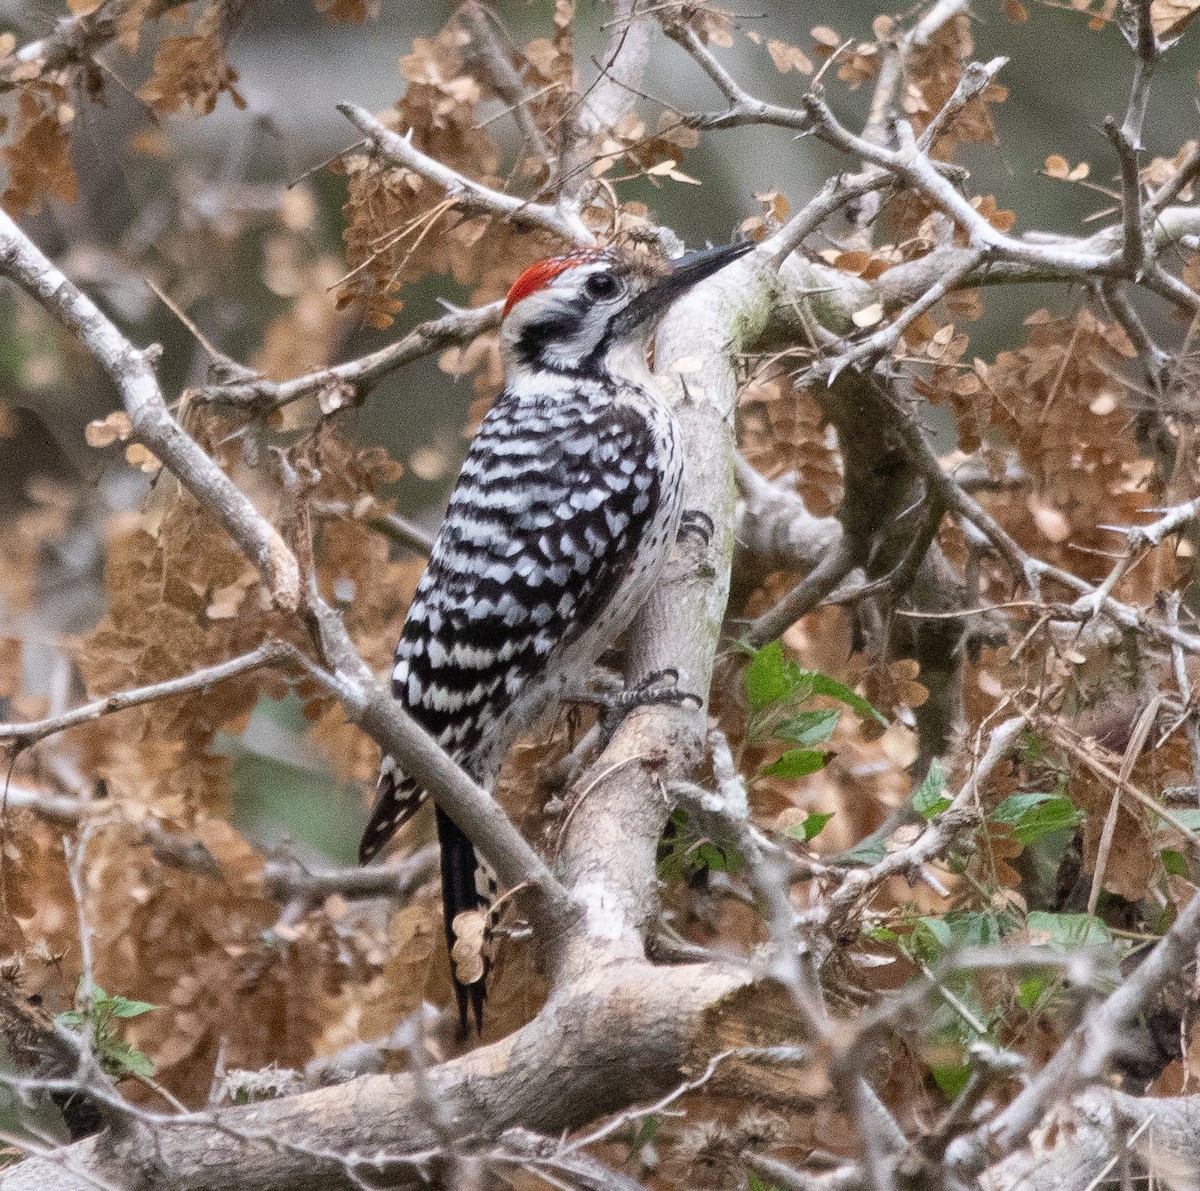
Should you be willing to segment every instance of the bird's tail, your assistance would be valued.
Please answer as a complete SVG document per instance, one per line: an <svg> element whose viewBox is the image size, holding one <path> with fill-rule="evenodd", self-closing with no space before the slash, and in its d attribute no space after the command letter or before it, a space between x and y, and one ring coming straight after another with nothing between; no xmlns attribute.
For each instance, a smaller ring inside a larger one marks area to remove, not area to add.
<svg viewBox="0 0 1200 1191"><path fill-rule="evenodd" d="M438 807L437 822L440 846L444 920L452 976L463 1034L468 1031L468 1011L473 1016L477 1031L481 1031L487 976L491 967L494 923L492 909L499 887L490 866L478 859L469 837ZM397 830L415 814L427 797L426 791L399 770L390 757L385 757L380 773L374 806L359 847L360 864L369 862Z"/></svg>
<svg viewBox="0 0 1200 1191"><path fill-rule="evenodd" d="M441 858L444 922L452 976L463 1033L468 1030L468 1006L478 1032L482 1030L483 1005L486 998L486 979L490 969L493 930L492 907L497 891L496 879L489 866L479 860L471 841L439 806L436 811Z"/></svg>

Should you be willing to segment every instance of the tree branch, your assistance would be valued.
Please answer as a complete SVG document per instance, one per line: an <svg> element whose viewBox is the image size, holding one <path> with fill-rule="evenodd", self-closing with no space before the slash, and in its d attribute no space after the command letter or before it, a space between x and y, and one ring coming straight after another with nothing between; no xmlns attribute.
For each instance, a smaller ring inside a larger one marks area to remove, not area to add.
<svg viewBox="0 0 1200 1191"><path fill-rule="evenodd" d="M354 360L320 369L290 380L277 382L264 378L209 384L192 391L193 400L214 405L239 407L265 415L303 398L327 391L348 390L350 403L359 404L380 379L401 367L435 352L466 342L499 325L502 303L494 302L481 307L452 311L440 317L420 324L394 344Z"/></svg>
<svg viewBox="0 0 1200 1191"><path fill-rule="evenodd" d="M570 206L565 204L551 206L526 200L491 189L453 170L415 148L409 137L401 136L387 128L366 110L352 103L345 102L337 105L339 111L372 142L379 152L391 162L426 177L441 187L467 210L488 212L510 220L517 225L549 232L571 243L594 245L596 238Z"/></svg>
<svg viewBox="0 0 1200 1191"><path fill-rule="evenodd" d="M56 74L69 68L88 64L100 50L117 36L119 17L128 0L105 0L92 11L58 19L52 32L45 37L23 46L12 55L14 66L0 73L0 94L28 83L31 77L43 77ZM147 18L158 17L171 10L183 7L188 0L156 0L148 7Z"/></svg>
<svg viewBox="0 0 1200 1191"><path fill-rule="evenodd" d="M14 749L20 751L49 736L80 724L94 722L107 715L144 704L195 691L203 691L226 679L264 667L296 661L300 651L292 644L280 641L268 641L250 652L176 678L111 694L59 715L26 723L0 723L0 741L10 741Z"/></svg>
<svg viewBox="0 0 1200 1191"><path fill-rule="evenodd" d="M947 1161L958 1176L969 1178L1023 1145L1046 1111L1055 1103L1103 1077L1132 1025L1171 988L1190 983L1200 936L1200 897L1193 897L1142 963L1109 997L1093 1007L1040 1071L997 1116L951 1144L947 1151Z"/></svg>
<svg viewBox="0 0 1200 1191"><path fill-rule="evenodd" d="M184 430L167 409L153 369L158 350L137 350L93 302L50 262L4 211L0 211L0 272L15 282L69 329L111 377L120 394L136 440L148 448L195 498L216 514L234 541L260 572L274 604L285 611L296 611L300 601L300 582L296 560L276 530L258 512L250 500Z"/></svg>

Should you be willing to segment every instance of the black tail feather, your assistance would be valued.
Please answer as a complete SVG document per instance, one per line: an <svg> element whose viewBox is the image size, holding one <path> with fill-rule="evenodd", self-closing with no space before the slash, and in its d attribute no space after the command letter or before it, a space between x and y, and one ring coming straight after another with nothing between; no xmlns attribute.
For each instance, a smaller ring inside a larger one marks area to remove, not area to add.
<svg viewBox="0 0 1200 1191"><path fill-rule="evenodd" d="M458 979L453 958L455 939L453 924L456 916L462 912L488 908L478 890L476 877L477 861L474 848L470 840L439 806L435 811L441 852L441 867L445 932L448 949L451 953L451 970L463 1035L468 1033L468 1006L478 1034L482 1029L483 1007L486 996L485 978L466 985Z"/></svg>

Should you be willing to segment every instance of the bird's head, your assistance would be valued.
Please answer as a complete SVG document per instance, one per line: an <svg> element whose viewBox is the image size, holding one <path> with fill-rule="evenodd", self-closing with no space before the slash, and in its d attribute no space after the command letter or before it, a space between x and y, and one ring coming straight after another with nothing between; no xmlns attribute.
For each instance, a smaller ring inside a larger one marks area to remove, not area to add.
<svg viewBox="0 0 1200 1191"><path fill-rule="evenodd" d="M501 342L507 368L526 368L568 374L603 373L611 354L629 346L644 351L649 335L675 299L754 247L750 241L702 250L670 259L614 248L583 249L536 263L521 273L507 295L501 329Z"/></svg>

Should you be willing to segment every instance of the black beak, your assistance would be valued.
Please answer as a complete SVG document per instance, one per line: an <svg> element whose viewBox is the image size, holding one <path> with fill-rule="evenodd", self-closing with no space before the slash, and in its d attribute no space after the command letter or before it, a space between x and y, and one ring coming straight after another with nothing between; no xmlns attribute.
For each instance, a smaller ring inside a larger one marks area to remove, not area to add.
<svg viewBox="0 0 1200 1191"><path fill-rule="evenodd" d="M675 300L696 284L714 274L733 261L745 255L757 246L751 240L682 254L668 263L670 271L642 294L623 311L622 320L629 329L649 320L661 317Z"/></svg>

